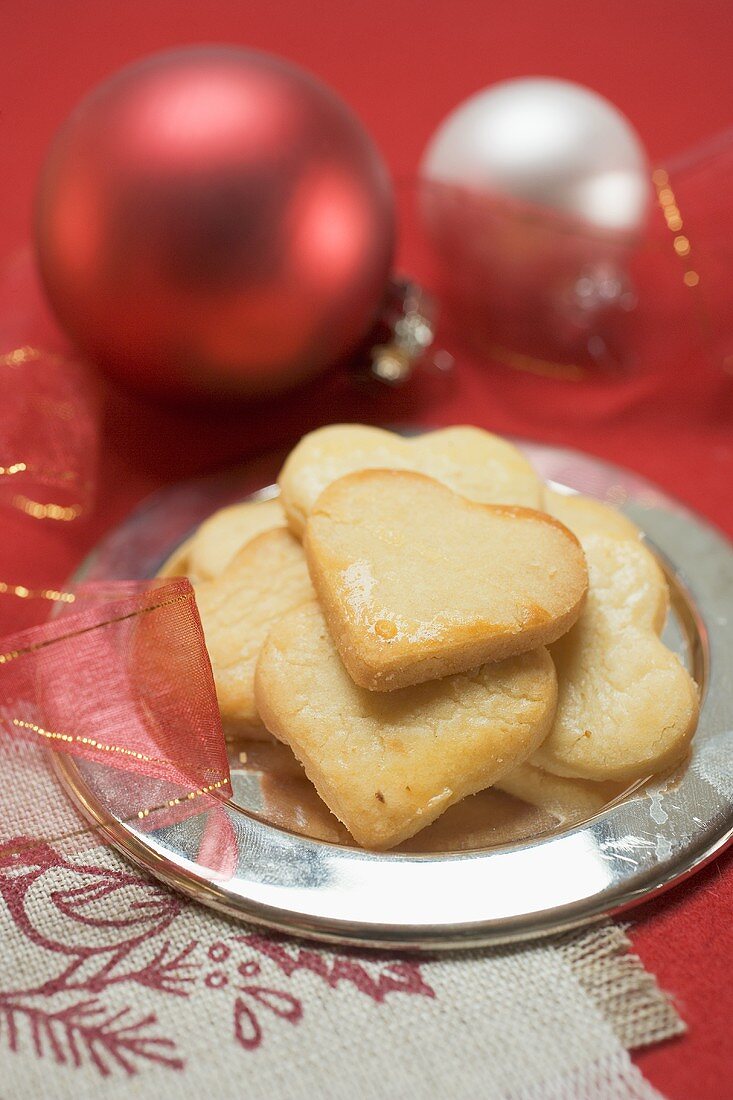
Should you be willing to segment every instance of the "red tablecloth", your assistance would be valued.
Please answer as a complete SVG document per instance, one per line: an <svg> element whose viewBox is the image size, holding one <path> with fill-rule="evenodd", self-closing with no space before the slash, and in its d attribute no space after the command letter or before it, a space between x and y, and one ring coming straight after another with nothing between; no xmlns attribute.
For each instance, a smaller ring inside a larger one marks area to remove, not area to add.
<svg viewBox="0 0 733 1100"><path fill-rule="evenodd" d="M733 123L730 59L733 54L733 21L727 0L623 0L592 6L578 0L494 5L467 0L353 0L310 3L162 0L90 5L82 0L25 0L0 15L4 62L0 74L0 140L3 156L0 251L9 254L28 237L32 190L45 147L59 122L85 90L118 66L153 50L172 45L221 41L268 49L296 60L328 81L352 103L379 142L396 179L412 179L421 150L437 122L466 95L490 82L521 75L555 75L585 83L612 99L633 121L657 160ZM3 515L5 537L0 542L0 579L28 585L61 583L91 544L152 488L280 444L320 421L342 418L446 424L467 421L501 431L577 447L636 469L733 534L733 379L692 356L674 357L663 341L635 373L576 381L541 377L462 357L450 388L423 387L376 399L360 397L339 383L322 383L271 408L218 415L155 409L116 393L107 395L99 506L93 518L77 525L42 524ZM635 914L633 941L645 962L674 997L689 1027L689 1036L637 1056L651 1082L674 1100L733 1097L733 1067L729 1021L733 1007L730 981L733 859L729 854L687 883ZM419 268L419 247L408 217L400 250L403 269Z"/></svg>

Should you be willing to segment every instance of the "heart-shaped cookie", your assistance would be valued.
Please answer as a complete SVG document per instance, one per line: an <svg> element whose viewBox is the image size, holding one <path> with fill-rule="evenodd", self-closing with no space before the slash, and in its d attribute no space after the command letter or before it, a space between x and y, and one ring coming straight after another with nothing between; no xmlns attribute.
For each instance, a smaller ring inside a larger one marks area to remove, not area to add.
<svg viewBox="0 0 733 1100"><path fill-rule="evenodd" d="M220 575L232 560L238 551L254 538L265 531L286 526L286 521L280 502L276 499L259 501L247 501L226 507L217 511L202 524L191 538L188 548L188 567L197 580L210 580Z"/></svg>
<svg viewBox="0 0 733 1100"><path fill-rule="evenodd" d="M301 545L286 528L280 527L260 534L242 548L218 578L195 586L196 599L213 672L219 706L226 732L255 739L269 737L257 712L254 695L254 670L260 649L270 628L278 617L314 595Z"/></svg>
<svg viewBox="0 0 733 1100"><path fill-rule="evenodd" d="M580 822L600 812L627 789L628 784L621 782L599 782L561 777L544 771L528 763L524 763L496 783L498 789L540 809L561 823Z"/></svg>
<svg viewBox="0 0 733 1100"><path fill-rule="evenodd" d="M562 493L549 489L545 489L543 510L558 519L581 540L588 535L603 534L618 538L637 539L641 537L641 532L632 521L615 508L598 500L574 493Z"/></svg>
<svg viewBox="0 0 733 1100"><path fill-rule="evenodd" d="M370 426L344 424L325 427L304 436L288 457L279 476L282 503L292 530L300 536L315 502L326 487L342 476L365 469L397 469L423 472L470 499L490 503L502 503L542 508L543 487L532 467L517 448L498 436L474 427L455 427L434 431L409 440L388 431Z"/></svg>
<svg viewBox="0 0 733 1100"><path fill-rule="evenodd" d="M684 758L696 726L699 707L696 685L678 659L659 639L667 613L668 593L665 578L650 551L636 539L620 539L596 534L582 538L591 579L585 608L573 629L552 646L551 652L557 668L559 687L558 708L552 731L531 762L558 775L596 780L630 781L675 766Z"/></svg>
<svg viewBox="0 0 733 1100"><path fill-rule="evenodd" d="M318 604L313 600L281 618L272 628L260 654L256 674L257 707L269 731L290 746L325 803L363 847L387 849L418 832L464 796L487 787L526 759L545 735L553 718L556 696L556 672L545 648L456 676L387 694L368 692L354 684L340 661Z"/></svg>
<svg viewBox="0 0 733 1100"><path fill-rule="evenodd" d="M340 655L356 683L371 690L388 691L456 673L537 648L562 636L577 619L585 597L587 576L583 552L575 536L550 516L529 509L481 504L465 499L431 478L412 472L368 470L343 477L329 486L316 503L306 526L304 546L312 579Z"/></svg>

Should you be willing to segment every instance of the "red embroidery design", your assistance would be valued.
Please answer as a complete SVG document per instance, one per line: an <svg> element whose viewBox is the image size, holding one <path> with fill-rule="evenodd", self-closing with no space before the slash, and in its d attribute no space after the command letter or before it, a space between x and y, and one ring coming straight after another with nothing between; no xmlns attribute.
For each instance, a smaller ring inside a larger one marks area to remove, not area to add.
<svg viewBox="0 0 733 1100"><path fill-rule="evenodd" d="M186 1065L173 1040L161 1033L157 1013L137 1014L133 1002L115 1009L104 995L124 987L142 986L163 996L188 997L195 988L232 994L232 1035L239 1049L252 1052L263 1044L267 1027L278 1022L297 1027L305 1014L302 1001L280 985L302 969L317 975L331 991L345 982L379 1005L393 992L435 998L417 963L372 955L324 953L254 933L231 937L231 944L218 939L206 946L194 938L176 949L167 934L188 904L135 872L67 860L45 841L19 837L0 845L0 897L17 930L44 955L44 967L57 957L57 970L40 984L0 990L0 1044L12 1051L32 1050L38 1058L51 1058L59 1065L94 1067L103 1077L117 1070L131 1076L148 1063L181 1071ZM242 946L250 950L248 957L241 958Z"/></svg>
<svg viewBox="0 0 733 1100"><path fill-rule="evenodd" d="M92 1065L105 1077L116 1067L132 1075L141 1060L179 1070L184 1066L172 1040L153 1033L158 1021L154 1013L136 1019L131 1005L112 1012L99 997L110 985L130 982L181 995L180 984L192 979L185 973L188 950L171 955L168 940L141 967L124 970L123 963L134 947L165 932L180 911L181 902L133 873L67 861L45 842L18 837L0 847L0 894L15 925L34 946L61 957L63 969L39 985L0 991L1 1036L12 1052L29 1040L37 1057L52 1057L57 1064ZM104 916L104 906L115 893L114 906L123 914L114 920ZM58 1008L52 1004L60 993L72 994L70 1002ZM60 870L75 884L57 888ZM33 910L26 904L31 890L34 894Z"/></svg>
<svg viewBox="0 0 733 1100"><path fill-rule="evenodd" d="M359 991L378 1003L382 1003L390 991L435 998L434 990L424 981L418 963L406 961L380 960L377 955L373 961L383 961L382 970L375 976L371 975L364 964L358 961L356 951L352 956L336 955L330 959L314 950L291 946L275 939L268 939L256 933L236 938L247 944L264 956L273 960L281 971L288 977L298 970L308 970L318 975L330 988L335 989L340 982L352 983Z"/></svg>

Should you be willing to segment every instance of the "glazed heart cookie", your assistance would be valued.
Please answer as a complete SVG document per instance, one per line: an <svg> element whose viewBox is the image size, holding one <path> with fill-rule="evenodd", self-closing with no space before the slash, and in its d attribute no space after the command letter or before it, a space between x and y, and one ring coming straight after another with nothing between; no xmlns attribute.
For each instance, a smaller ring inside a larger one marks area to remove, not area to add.
<svg viewBox="0 0 733 1100"><path fill-rule="evenodd" d="M356 686L341 663L318 605L314 600L281 618L271 630L260 655L256 675L256 703L268 730L291 747L325 803L363 847L386 850L416 833L465 796L486 787L527 758L545 736L553 716L556 697L555 670L544 648L472 672L386 694L374 694Z"/></svg>
<svg viewBox="0 0 733 1100"><path fill-rule="evenodd" d="M244 546L217 579L199 584L194 590L213 671L219 705L226 732L256 739L268 737L257 712L254 696L254 672L257 658L268 631L278 617L314 595L302 549L298 541L283 527L262 533Z"/></svg>
<svg viewBox="0 0 733 1100"><path fill-rule="evenodd" d="M466 670L527 651L557 639L577 620L586 594L587 572L579 541L558 520L529 509L481 504L463 498L431 478L413 472L366 470L338 479L321 495L307 522L304 544L311 576L341 658L356 683L371 690L388 691Z"/></svg>
<svg viewBox="0 0 733 1100"><path fill-rule="evenodd" d="M470 499L490 503L512 504L535 508L542 508L542 484L529 463L516 447L495 435L474 427L455 427L431 432L412 439L406 439L385 430L367 425L330 425L304 436L288 457L279 477L282 504L292 530L300 536L316 500L327 486L344 475L366 469L403 469L427 474Z"/></svg>
<svg viewBox="0 0 733 1100"><path fill-rule="evenodd" d="M265 531L287 525L284 514L278 499L259 501L247 501L218 510L200 526L190 541L188 548L188 568L193 576L201 580L210 580L220 575L239 550L255 537Z"/></svg>
<svg viewBox="0 0 733 1100"><path fill-rule="evenodd" d="M652 554L638 541L591 534L583 540L590 576L589 596L577 625L551 648L558 674L559 690L558 709L550 735L532 759L533 764L559 775L597 780L633 780L671 767L683 760L697 723L699 706L696 685L676 657L659 639L667 613L668 595L665 579Z"/></svg>

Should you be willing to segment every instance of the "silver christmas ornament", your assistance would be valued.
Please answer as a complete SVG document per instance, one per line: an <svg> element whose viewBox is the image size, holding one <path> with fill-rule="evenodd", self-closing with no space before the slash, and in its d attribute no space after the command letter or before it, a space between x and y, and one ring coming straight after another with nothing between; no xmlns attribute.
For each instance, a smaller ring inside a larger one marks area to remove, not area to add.
<svg viewBox="0 0 733 1100"><path fill-rule="evenodd" d="M529 78L509 81L481 91L456 108L440 126L425 150L420 171L421 214L438 256L445 299L460 310L463 325L493 351L502 346L565 359L587 353L593 359L614 358L610 328L635 305L635 297L626 269L645 224L651 197L650 171L643 145L629 122L611 103L590 90L562 80Z"/></svg>

